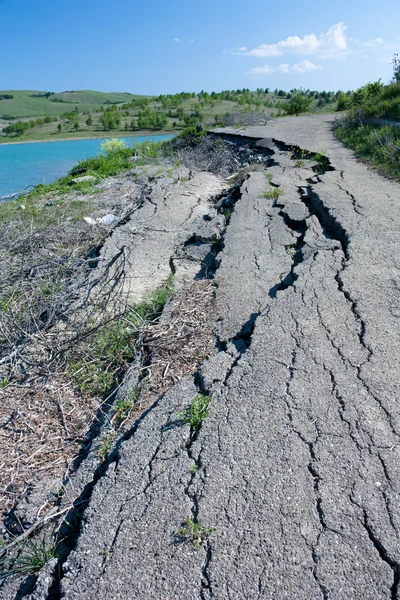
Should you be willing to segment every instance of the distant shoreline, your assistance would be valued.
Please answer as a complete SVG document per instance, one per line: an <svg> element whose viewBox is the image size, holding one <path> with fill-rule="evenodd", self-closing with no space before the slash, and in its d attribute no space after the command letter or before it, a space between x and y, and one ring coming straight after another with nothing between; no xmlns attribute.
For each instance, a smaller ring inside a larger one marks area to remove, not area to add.
<svg viewBox="0 0 400 600"><path fill-rule="evenodd" d="M5 145L15 145L37 143L50 143L62 141L74 141L96 139L109 138L111 137L116 138L139 137L147 136L170 135L177 135L180 131L163 130L155 132L151 131L144 130L142 131L123 134L119 133L113 136L111 132L108 136L106 131L100 135L97 135L85 137L74 137L51 139L34 140L30 140L11 142L4 142L0 140L0 146Z"/></svg>

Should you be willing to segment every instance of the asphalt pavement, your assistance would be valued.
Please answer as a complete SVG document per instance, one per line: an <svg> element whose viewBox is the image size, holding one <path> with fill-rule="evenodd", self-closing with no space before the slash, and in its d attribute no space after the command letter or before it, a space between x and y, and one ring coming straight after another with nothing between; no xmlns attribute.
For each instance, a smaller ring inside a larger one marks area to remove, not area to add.
<svg viewBox="0 0 400 600"><path fill-rule="evenodd" d="M400 316L400 185L372 171L334 138L331 131L332 115L278 119L267 126L220 132L225 135L251 138L271 150L270 167L251 172L243 183L218 256L215 333L218 352L206 362L195 378L186 378L158 399L136 424L103 477L97 482L84 516L77 547L68 558L61 583L61 597L67 600L159 600L255 600L387 600L399 598L400 558L399 462L400 442L399 372L400 344L399 320ZM210 413L196 432L177 415L200 394L211 395ZM169 229L165 211L162 216L165 229Z"/></svg>

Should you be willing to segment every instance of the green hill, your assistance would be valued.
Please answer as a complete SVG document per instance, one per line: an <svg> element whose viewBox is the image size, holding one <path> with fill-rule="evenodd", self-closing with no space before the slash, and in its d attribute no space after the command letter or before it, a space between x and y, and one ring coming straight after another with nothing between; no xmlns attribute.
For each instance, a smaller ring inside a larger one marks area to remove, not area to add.
<svg viewBox="0 0 400 600"><path fill-rule="evenodd" d="M108 93L86 90L67 91L59 93L51 93L43 91L27 90L0 90L0 118L5 119L12 118L38 117L39 116L54 115L56 116L73 109L76 105L80 112L87 110L91 110L102 105L109 104L126 103L135 98L144 97L127 93ZM1 99L2 96L13 96L13 98L7 98Z"/></svg>

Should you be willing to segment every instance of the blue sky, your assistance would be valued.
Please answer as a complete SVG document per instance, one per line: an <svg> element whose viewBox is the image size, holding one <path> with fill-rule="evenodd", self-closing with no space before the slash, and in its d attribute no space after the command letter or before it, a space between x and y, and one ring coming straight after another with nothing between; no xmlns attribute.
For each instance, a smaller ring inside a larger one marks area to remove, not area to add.
<svg viewBox="0 0 400 600"><path fill-rule="evenodd" d="M266 87L288 89L299 87L323 90L352 89L380 77L387 83L392 75L391 60L395 52L400 52L400 0L336 0L332 2L288 0L273 2L269 0L204 0L195 2L176 0L0 0L0 89L32 89L54 91L85 89L151 94L191 91Z"/></svg>

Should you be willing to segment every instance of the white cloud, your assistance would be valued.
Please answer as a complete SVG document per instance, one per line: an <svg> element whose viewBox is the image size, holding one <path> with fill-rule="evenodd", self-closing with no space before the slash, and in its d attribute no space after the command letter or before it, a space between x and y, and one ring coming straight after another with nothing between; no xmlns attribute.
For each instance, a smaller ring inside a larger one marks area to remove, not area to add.
<svg viewBox="0 0 400 600"><path fill-rule="evenodd" d="M243 46L239 48L239 52L245 52L247 51L247 47L245 46Z"/></svg>
<svg viewBox="0 0 400 600"><path fill-rule="evenodd" d="M345 34L347 28L346 23L342 22L332 26L327 32L319 34L319 38L315 33L308 34L301 38L297 36L291 36L274 44L263 44L249 51L245 50L239 49L239 53L249 55L247 56L266 57L280 56L286 53L293 53L310 55L317 54L330 55L341 54L347 50L347 42Z"/></svg>
<svg viewBox="0 0 400 600"><path fill-rule="evenodd" d="M276 71L279 72L283 73L288 74L291 72L290 66L287 64L281 64L277 67Z"/></svg>
<svg viewBox="0 0 400 600"><path fill-rule="evenodd" d="M179 38L174 38L173 41L176 42L181 42L181 39Z"/></svg>
<svg viewBox="0 0 400 600"><path fill-rule="evenodd" d="M305 73L310 71L321 70L322 70L322 66L320 65L316 65L311 62L307 60L303 60L301 63L293 65L292 70L294 72L301 73Z"/></svg>
<svg viewBox="0 0 400 600"><path fill-rule="evenodd" d="M272 74L276 72L276 68L270 65L264 65L266 66L250 69L252 70L246 73L248 74L257 75L268 74Z"/></svg>
<svg viewBox="0 0 400 600"><path fill-rule="evenodd" d="M316 65L311 62L307 60L303 60L301 63L295 64L291 66L286 63L281 64L277 66L265 65L261 67L257 67L246 73L257 76L267 74L282 73L286 74L295 73L304 73L317 70L322 70L322 65Z"/></svg>
<svg viewBox="0 0 400 600"><path fill-rule="evenodd" d="M373 39L363 43L362 45L365 47L378 47L386 43L385 42L382 38L376 38L374 39Z"/></svg>

